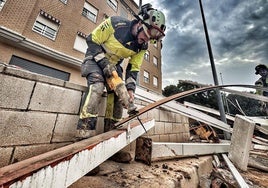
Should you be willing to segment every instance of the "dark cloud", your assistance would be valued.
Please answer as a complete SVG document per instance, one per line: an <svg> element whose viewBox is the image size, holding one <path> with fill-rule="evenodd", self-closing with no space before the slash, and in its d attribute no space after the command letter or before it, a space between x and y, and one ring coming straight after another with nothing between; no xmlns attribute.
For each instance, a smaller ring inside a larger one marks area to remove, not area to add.
<svg viewBox="0 0 268 188"><path fill-rule="evenodd" d="M256 0L252 1L248 0L223 0L219 1L211 0L202 0L202 3L204 11L215 63L218 75L218 80L221 80L219 75L222 75L224 84L253 84L258 77L254 73L255 66L260 63L267 64L268 52L268 4L267 0ZM199 4L199 0L160 0L156 1L150 0L143 0L143 4L149 2L156 8L165 12L167 25L166 36L163 42L162 57L163 87L172 84L176 84L178 80L191 80L206 84L214 84L212 74L200 10Z"/></svg>

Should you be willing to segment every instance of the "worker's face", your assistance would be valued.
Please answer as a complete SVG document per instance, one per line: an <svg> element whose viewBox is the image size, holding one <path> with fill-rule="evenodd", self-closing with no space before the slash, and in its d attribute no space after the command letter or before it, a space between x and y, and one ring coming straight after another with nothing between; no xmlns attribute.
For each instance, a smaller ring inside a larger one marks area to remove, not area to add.
<svg viewBox="0 0 268 188"><path fill-rule="evenodd" d="M267 77L268 73L268 71L265 69L260 69L259 71L259 75L261 75L263 77Z"/></svg>
<svg viewBox="0 0 268 188"><path fill-rule="evenodd" d="M137 40L139 44L142 44L148 42L150 40L148 36L146 34L144 30L142 30L142 31L138 33Z"/></svg>

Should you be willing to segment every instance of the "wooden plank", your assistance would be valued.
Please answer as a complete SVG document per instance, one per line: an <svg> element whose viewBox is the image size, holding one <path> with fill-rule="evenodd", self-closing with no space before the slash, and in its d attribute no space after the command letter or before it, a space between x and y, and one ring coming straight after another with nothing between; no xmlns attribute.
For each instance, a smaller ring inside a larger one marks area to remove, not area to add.
<svg viewBox="0 0 268 188"><path fill-rule="evenodd" d="M124 129L113 130L75 143L34 157L13 164L2 168L0 168L0 186L7 187L11 184L13 188L20 187L66 187L70 185L103 162L140 136L145 133L144 128L140 126L139 122L135 121L130 126L131 135L127 133L127 129L123 128ZM142 121L147 131L154 126L154 120L150 119L144 119Z"/></svg>

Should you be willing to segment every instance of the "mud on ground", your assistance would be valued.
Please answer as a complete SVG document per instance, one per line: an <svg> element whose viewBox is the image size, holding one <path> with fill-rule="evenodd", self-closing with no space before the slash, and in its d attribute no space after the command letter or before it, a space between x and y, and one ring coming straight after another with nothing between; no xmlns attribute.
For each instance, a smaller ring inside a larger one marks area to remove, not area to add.
<svg viewBox="0 0 268 188"><path fill-rule="evenodd" d="M70 188L118 188L122 187L127 188L165 188L184 187L179 183L183 178L186 182L190 177L189 171L189 167L194 166L198 163L199 158L189 158L187 159L180 159L164 161L154 162L149 166L145 164L138 162L132 160L130 163L119 163L109 160L106 161L99 166L100 170L98 174L94 176L85 176L70 186ZM250 188L268 188L268 173L259 171L259 170L253 168L249 168L247 172L240 172L243 177L248 184ZM210 177L202 177L202 187L210 187L211 181ZM188 186L191 187L196 187L194 186Z"/></svg>

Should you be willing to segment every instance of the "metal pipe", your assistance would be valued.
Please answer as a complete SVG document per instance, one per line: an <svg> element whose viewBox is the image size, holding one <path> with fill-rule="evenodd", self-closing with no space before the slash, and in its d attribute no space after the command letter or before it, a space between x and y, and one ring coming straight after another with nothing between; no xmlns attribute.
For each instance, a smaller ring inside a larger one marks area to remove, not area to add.
<svg viewBox="0 0 268 188"><path fill-rule="evenodd" d="M205 33L208 50L210 60L212 71L214 82L215 85L219 85L218 79L217 76L216 69L213 56L212 49L210 44L209 35L207 29L206 22L203 10L202 2L203 1L199 0L200 8L202 17L203 25ZM225 117L225 112L221 95L219 89L216 89L216 92L217 98L220 114L221 120L226 123L227 123L226 116ZM224 135L225 139L230 139L230 134L226 132L224 132Z"/></svg>

